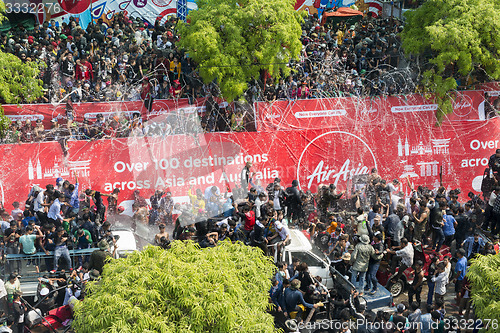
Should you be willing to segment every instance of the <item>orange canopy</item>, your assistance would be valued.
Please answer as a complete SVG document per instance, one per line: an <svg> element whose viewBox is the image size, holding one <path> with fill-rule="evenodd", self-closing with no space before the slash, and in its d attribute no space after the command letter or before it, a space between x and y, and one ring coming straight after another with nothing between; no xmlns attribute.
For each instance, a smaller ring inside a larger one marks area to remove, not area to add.
<svg viewBox="0 0 500 333"><path fill-rule="evenodd" d="M356 16L360 18L363 17L363 13L360 11L356 10L346 7L342 7L335 10L337 11L331 12L325 12L322 14L322 18L321 22L323 26L325 22L326 22L328 18L333 19L347 19L356 17Z"/></svg>

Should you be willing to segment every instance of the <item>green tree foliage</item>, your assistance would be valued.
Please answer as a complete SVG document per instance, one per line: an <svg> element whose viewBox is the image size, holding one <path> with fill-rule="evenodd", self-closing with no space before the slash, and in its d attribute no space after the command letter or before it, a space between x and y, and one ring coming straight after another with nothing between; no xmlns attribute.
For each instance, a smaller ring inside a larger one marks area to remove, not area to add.
<svg viewBox="0 0 500 333"><path fill-rule="evenodd" d="M43 85L42 81L38 78L40 71L40 67L44 64L36 62L30 62L24 63L16 56L12 54L0 51L0 103L5 104L18 104L22 102L31 102L44 95L42 89ZM0 137L4 137L5 133L9 126L10 120L3 114L3 109L0 104ZM4 14L6 6L4 2L0 0L0 22L6 19Z"/></svg>
<svg viewBox="0 0 500 333"><path fill-rule="evenodd" d="M2 13L5 13L6 7L4 1L0 0L0 23L5 20L6 20L6 16Z"/></svg>
<svg viewBox="0 0 500 333"><path fill-rule="evenodd" d="M198 245L192 242L173 241L171 250L164 250L158 247L148 246L143 251L130 254L127 258L112 261L105 265L101 281L90 285L90 294L75 307L75 331L79 333L118 332L122 333L151 332L229 332L268 333L274 331L273 317L265 312L268 308L268 291L271 287L270 280L274 266L271 260L263 255L259 249L248 247L240 243L222 242L215 248L200 249Z"/></svg>
<svg viewBox="0 0 500 333"><path fill-rule="evenodd" d="M500 46L500 21L497 14L500 7L500 2L493 0L426 0L420 8L406 13L406 23L402 36L403 46L406 52L421 56L426 69L423 75L422 82L427 91L435 93L440 107L437 114L439 120L445 114L452 113L452 106L449 92L457 88L456 79L461 79L463 83L470 74L480 77L488 77L495 80L500 78L500 62L499 58Z"/></svg>
<svg viewBox="0 0 500 333"><path fill-rule="evenodd" d="M294 10L295 0L197 0L198 10L190 12L188 16L188 24L182 24L179 31L181 38L179 44L188 52L190 57L199 65L200 74L206 84L216 79L224 99L231 101L243 94L247 87L247 82L259 76L260 71L264 70L275 77L279 76L281 71L285 74L289 73L288 63L290 59L297 59L300 53L302 45L300 41L302 17L303 13L299 13Z"/></svg>
<svg viewBox="0 0 500 333"><path fill-rule="evenodd" d="M491 321L487 331L492 333L500 331L500 255L488 255L486 256L480 256L476 259L473 259L471 265L468 269L467 276L471 283L471 295L477 317L483 319L490 319Z"/></svg>
<svg viewBox="0 0 500 333"><path fill-rule="evenodd" d="M42 81L38 78L40 71L40 67L42 63L32 62L23 63L16 55L0 51L0 103L17 104L24 102L31 102L44 95L42 89L43 85ZM0 105L0 137L4 137L7 130L10 124L10 119L3 114L3 109Z"/></svg>

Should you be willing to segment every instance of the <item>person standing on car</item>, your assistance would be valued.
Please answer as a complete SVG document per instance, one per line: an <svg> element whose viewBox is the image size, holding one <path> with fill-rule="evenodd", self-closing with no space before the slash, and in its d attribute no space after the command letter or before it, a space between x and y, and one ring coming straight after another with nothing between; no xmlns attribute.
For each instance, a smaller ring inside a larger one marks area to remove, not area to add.
<svg viewBox="0 0 500 333"><path fill-rule="evenodd" d="M363 290L365 277L367 270L368 272L369 262L371 258L377 259L378 257L373 247L370 243L370 238L366 235L362 235L360 238L360 242L356 245L351 257L352 268L351 283L355 286L357 290ZM357 282L359 278L359 283Z"/></svg>
<svg viewBox="0 0 500 333"><path fill-rule="evenodd" d="M298 279L301 283L301 287L299 287L301 291L305 293L307 290L309 286L314 284L314 281L309 271L309 270L308 266L306 262L301 262L298 268L299 275L298 273Z"/></svg>
<svg viewBox="0 0 500 333"><path fill-rule="evenodd" d="M58 263L61 256L64 258L68 266L69 270L72 270L72 260L71 260L68 248L69 239L67 233L63 227L58 227L56 231L48 241L55 246L54 255L54 267L51 273L55 273L58 269L59 265Z"/></svg>
<svg viewBox="0 0 500 333"><path fill-rule="evenodd" d="M286 205L288 208L287 212L287 216L288 220L297 223L300 217L302 210L302 200L300 192L298 188L298 183L297 179L292 181L292 186L287 188L285 192L286 194L286 200L287 204Z"/></svg>
<svg viewBox="0 0 500 333"><path fill-rule="evenodd" d="M241 177L241 187L244 193L246 194L248 190L249 183L251 182L252 176L251 167L252 169L252 162L246 162L245 166L242 170L240 175Z"/></svg>

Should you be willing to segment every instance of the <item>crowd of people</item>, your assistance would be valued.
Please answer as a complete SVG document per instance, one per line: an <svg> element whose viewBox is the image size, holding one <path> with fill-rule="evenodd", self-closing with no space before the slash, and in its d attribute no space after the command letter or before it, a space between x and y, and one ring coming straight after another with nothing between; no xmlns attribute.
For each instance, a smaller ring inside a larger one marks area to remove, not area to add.
<svg viewBox="0 0 500 333"><path fill-rule="evenodd" d="M72 104L82 102L127 101L143 101L146 109L151 110L154 99L168 99L187 98L192 104L195 99L220 96L216 83L204 84L199 75L195 64L184 51L178 47L177 18L172 17L162 24L158 21L152 24L117 13L109 25L101 19L91 24L84 30L72 16L68 23L46 22L29 30L19 25L1 34L0 49L18 56L24 62L44 63L40 77L43 82L44 94L37 103L66 104L66 123L62 124L55 118L51 129L46 129L41 122L13 122L3 142L9 143L43 141L61 137L80 139L119 136L160 134L165 135L183 133L191 129L177 130L168 118L135 131L135 117L124 112L93 121L77 122ZM303 47L299 61L290 63L291 75L278 81L264 74L250 83L244 97L249 102L349 96L368 96L406 94L415 91L414 76L399 67L403 57L400 38L402 23L396 19L375 19L368 16L356 24L321 25L317 15L311 15L305 19L301 39ZM244 131L252 122L253 113L231 105L220 109L207 104L207 111L193 116L193 121L201 131ZM98 134L89 133L89 126Z"/></svg>
<svg viewBox="0 0 500 333"><path fill-rule="evenodd" d="M494 187L492 193L487 193L486 202L470 191L467 202L458 202L460 190L430 189L419 186L408 198L401 194L399 180L387 182L373 168L363 192L356 191L347 199L345 191L339 192L333 184L320 186L317 193L299 190L297 180L285 187L278 177L264 187L257 178L250 162L241 171L241 183L224 192L216 186L188 190L189 204L175 203L171 192L158 189L147 201L137 189L134 193L132 227L148 226L159 230L151 242L168 250L171 240L199 242L200 248L215 247L222 241L240 241L259 248L267 255L276 255L277 271L269 297L276 306L273 313L287 317L298 311L298 322L303 311L299 304L309 308L322 306L312 302L319 281L309 273L307 264L294 257L292 266L280 261L280 252L291 242L290 228L302 229L329 258L339 274L349 277L357 295L376 293L378 284L377 273L382 262L386 262L390 275L389 283L398 280L406 269L413 269L415 276L409 287L407 304L399 306L394 318L408 314L408 320L442 322L445 314L444 299L450 282L454 283L455 303L460 315L474 316L470 300L470 285L466 276L468 261L478 255L495 255L499 252L500 212L500 187ZM59 178L44 189L36 185L32 187L23 208L19 201L13 202L11 212L5 207L0 211L4 254L24 254L28 265L36 266L36 272L48 271L43 281L62 278L58 275L67 271L76 282L84 274L100 275L108 257L113 257L117 247L112 226L123 217L119 199L120 189L108 194L91 189L81 189L76 176L73 182ZM11 274L0 293L4 308L13 312L20 285L16 275L25 269L19 260L7 260L4 272ZM70 257L69 249L97 249L75 259ZM491 171L499 172L500 150L490 158ZM339 319L348 304L333 294ZM430 263L424 263L416 254L418 248L432 254ZM480 230L491 231L492 243L478 234ZM44 260L29 257L44 251L46 255ZM70 292L67 297L59 296L67 304L70 296L81 297ZM429 293L422 300L421 295L425 283ZM375 319L388 321L389 317ZM451 260L456 262L453 270ZM169 235L167 228L174 230Z"/></svg>
<svg viewBox="0 0 500 333"><path fill-rule="evenodd" d="M35 102L66 105L66 122L54 118L51 128L45 128L41 121L15 121L2 139L2 143L36 142L68 138L80 140L117 137L163 135L220 131L252 131L253 115L252 108L229 105L219 108L212 98L221 95L216 83L204 84L199 75L196 65L184 50L178 47L177 18L172 17L163 24L157 21L153 24L128 17L123 13L117 13L109 24L100 19L83 29L73 17L60 25L55 20L34 26L34 30L28 30L21 24L1 34L0 49L18 56L24 62L36 62L45 64L40 75L44 88L44 96ZM305 17L301 40L303 46L299 61L290 61L291 75L278 79L264 73L249 83L243 98L248 102L304 99L349 96L361 97L370 96L406 95L418 91L418 72L405 57L401 44L402 22L395 18L374 18L369 15L351 25L344 22L322 24L316 14ZM73 102L143 101L146 109L151 111L153 100L187 98L191 104L198 99L210 99L205 102L206 111L185 116L181 110L159 120L146 122L143 117L119 111L112 115L92 120L77 121ZM498 110L498 103L492 102L487 111L494 116ZM186 118L189 127L179 125L175 118Z"/></svg>
<svg viewBox="0 0 500 333"><path fill-rule="evenodd" d="M58 141L65 147L67 140L91 140L136 137L162 137L179 134L195 135L208 132L251 131L255 130L253 114L244 105L235 109L226 103L219 105L213 98L207 97L205 104L205 108L210 111L199 115L195 112L186 113L183 108L158 117L154 117L144 122L140 112L129 113L118 112L105 116L101 113L97 114L94 122L84 117L82 124L73 120L73 115L68 116L64 124L54 118L51 122L51 129L46 129L41 118L35 121L29 120L12 122L4 138L0 142L5 143L27 143L53 141ZM67 114L72 114L73 107L71 103L66 103Z"/></svg>
<svg viewBox="0 0 500 333"><path fill-rule="evenodd" d="M178 18L172 17L163 24L157 21L152 25L140 18L132 19L122 12L115 15L109 24L100 19L83 29L74 17L60 25L55 20L34 26L34 30L27 30L21 24L2 34L1 47L3 51L13 53L24 62L42 62L46 64L41 74L46 94L37 101L43 103L57 103L69 95L74 102L128 101L143 100L147 105L151 99L187 98L191 99L202 98L218 92L216 85L203 83L191 58L175 44L180 38L177 31ZM293 74L276 85L274 78L264 76L251 83L247 93L249 100L313 98L331 96L358 95L402 94L412 92L415 88L398 78L384 75L393 70L397 70L403 56L400 37L402 22L395 18L388 19L366 16L358 23L351 25L345 23L321 25L317 14L307 16L302 26L303 30L301 38L303 48L300 61L291 63Z"/></svg>
<svg viewBox="0 0 500 333"><path fill-rule="evenodd" d="M170 191L158 188L148 201L139 191L134 191L133 228L141 225L159 229L151 242L168 250L171 240L196 241L203 248L216 246L224 240L240 241L278 259L269 299L275 306L272 312L278 317L288 318L297 311L296 321L300 322L302 313L321 306L314 298L320 291L318 279L310 274L307 264L295 258L290 266L278 256L291 239L290 228L302 229L329 258L337 271L351 280L356 295L375 294L378 286L377 274L383 262L387 265L391 281L396 283L406 269L413 269L415 277L408 290L408 303L398 305L395 314L379 313L372 321L394 323L388 332L402 332L400 323L411 332L417 322L428 328L434 321L443 330L446 313L444 303L448 283L454 283L455 302L459 315L473 316L469 283L466 276L468 261L478 255L495 255L499 252L500 212L500 187L495 187L482 199L471 192L467 202L459 202L460 189L416 187L408 198L402 195L399 180L385 181L374 168L369 176L364 190L348 194L337 190L334 184L321 185L316 193L300 190L295 179L289 187L276 178L271 184L262 184L255 176L250 162L241 172L241 183L225 191L217 187L189 189L189 204L175 203ZM217 104L218 88L213 84L203 84L191 59L177 45L176 18L151 25L118 12L109 27L100 20L83 30L73 18L60 26L51 20L29 32L19 26L1 36L1 49L19 56L23 62L46 62L41 74L45 94L38 103L65 103L66 121L62 126L55 118L51 129L46 130L41 121L12 122L4 143L80 140L136 136L153 136L220 131L245 131L251 115L244 108L240 110ZM108 257L113 257L118 245L112 233L113 225L123 217L118 188L107 194L93 189L81 189L76 179L59 179L43 188L33 185L28 197L0 210L0 227L5 255L24 254L26 261L7 260L4 266L8 279L0 289L0 306L14 317L12 328L20 331L25 309L20 300L20 275L28 264L45 277L40 278L39 296L54 295L45 306L69 304L71 297L83 298L82 283L99 276ZM291 62L292 74L278 82L265 75L250 83L245 95L248 102L347 96L369 96L407 94L416 91L415 80L410 72L401 72L402 55L400 37L402 23L395 19L365 18L354 25L321 26L317 16L306 17L301 38L304 47L299 62ZM153 99L206 98L204 114L174 112L160 121L144 122L140 113L118 112L107 118L99 114L94 122L77 123L73 103L142 100L149 110ZM348 321L351 316L348 301L330 290L330 297L335 300L335 318ZM97 249L91 253L74 258L70 257L70 249ZM422 262L417 255L418 250L433 252L431 263ZM500 172L500 150L489 162L493 171ZM67 288L58 294L52 293L54 282ZM486 240L478 233L491 231L492 241ZM46 253L43 260L30 258L34 253ZM428 292L422 300L422 289L426 283ZM441 256L442 249L454 249Z"/></svg>

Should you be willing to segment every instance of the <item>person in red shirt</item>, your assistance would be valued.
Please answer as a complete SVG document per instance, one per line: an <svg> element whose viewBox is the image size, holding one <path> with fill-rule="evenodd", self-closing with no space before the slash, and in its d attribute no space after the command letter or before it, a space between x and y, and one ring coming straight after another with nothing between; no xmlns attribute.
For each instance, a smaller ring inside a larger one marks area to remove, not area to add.
<svg viewBox="0 0 500 333"><path fill-rule="evenodd" d="M86 82L89 82L93 80L93 72L92 65L88 60L88 56L84 55L80 61L77 61L77 63L75 71L75 75L77 80L82 80Z"/></svg>
<svg viewBox="0 0 500 333"><path fill-rule="evenodd" d="M182 87L179 80L175 80L174 79L173 84L170 88L170 95L174 97L172 98L179 98L182 93Z"/></svg>
<svg viewBox="0 0 500 333"><path fill-rule="evenodd" d="M238 212L238 213L244 222L243 232L244 232L247 238L253 229L256 222L255 213L247 204L242 208L242 212Z"/></svg>
<svg viewBox="0 0 500 333"><path fill-rule="evenodd" d="M150 82L148 77L144 77L142 82L141 93L141 98L143 101L145 107L149 112L151 111L152 103L152 86Z"/></svg>

